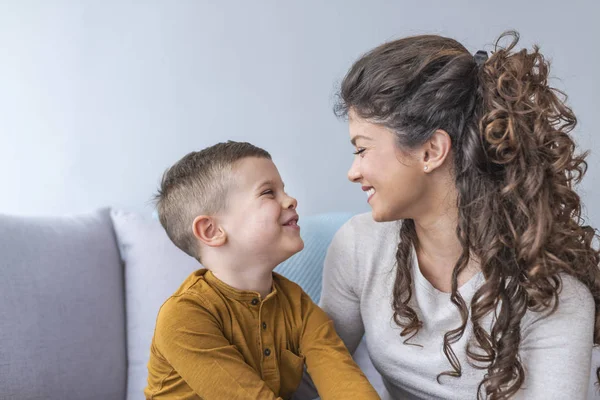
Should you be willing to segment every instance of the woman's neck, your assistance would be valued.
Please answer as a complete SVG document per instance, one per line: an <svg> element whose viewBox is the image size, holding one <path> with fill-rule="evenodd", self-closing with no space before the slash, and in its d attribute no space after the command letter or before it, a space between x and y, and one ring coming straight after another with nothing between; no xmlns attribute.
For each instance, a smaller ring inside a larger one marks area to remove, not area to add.
<svg viewBox="0 0 600 400"><path fill-rule="evenodd" d="M414 220L418 243L416 247L416 252L420 270L423 275L434 287L443 292L451 292L452 271L463 252L463 248L456 233L458 221L458 210L455 199L446 199L446 201L439 203L437 207L432 207L429 213ZM465 269L458 275L458 287L465 283L479 271L479 264L474 260L470 260Z"/></svg>

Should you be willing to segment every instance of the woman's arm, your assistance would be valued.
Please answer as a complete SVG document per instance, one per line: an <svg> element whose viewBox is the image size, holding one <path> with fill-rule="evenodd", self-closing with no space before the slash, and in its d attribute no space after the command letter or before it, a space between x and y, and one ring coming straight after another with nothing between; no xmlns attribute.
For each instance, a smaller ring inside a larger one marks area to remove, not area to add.
<svg viewBox="0 0 600 400"><path fill-rule="evenodd" d="M321 300L320 305L333 321L336 330L351 354L355 351L364 333L364 329L360 311L359 298L356 294L354 279L357 279L355 271L357 264L356 259L352 254L355 247L353 230L351 224L352 220L341 227L335 235L328 249L324 264ZM316 398L318 395L313 383L307 373L305 373L301 384L294 396L293 400L307 400Z"/></svg>
<svg viewBox="0 0 600 400"><path fill-rule="evenodd" d="M364 333L364 328L360 310L358 258L356 253L357 247L353 227L350 220L335 235L328 249L324 263L323 284L320 306L334 322L336 330L351 354L356 350Z"/></svg>

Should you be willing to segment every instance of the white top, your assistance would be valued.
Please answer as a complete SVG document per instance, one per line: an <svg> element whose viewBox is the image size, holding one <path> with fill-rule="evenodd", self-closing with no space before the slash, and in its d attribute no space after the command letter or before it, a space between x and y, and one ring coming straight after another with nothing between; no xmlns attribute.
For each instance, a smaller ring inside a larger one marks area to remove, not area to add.
<svg viewBox="0 0 600 400"><path fill-rule="evenodd" d="M465 346L472 334L472 327L469 320L464 335L452 347L461 363L462 378L443 376L439 385L436 380L439 373L453 369L442 351L444 333L459 326L461 321L458 309L450 302L450 295L434 288L422 274L414 257L412 306L424 325L410 341L423 347L403 344L405 337L400 337L401 328L393 321L392 301L395 278L395 254L399 238L399 222L375 223L369 213L353 217L337 232L329 248L325 262L321 306L335 322L336 329L352 354L364 334L372 362L382 377L387 390L394 399L475 399L478 386L486 371L473 368L467 361ZM555 313L545 317L538 313L528 311L521 322L522 336L519 354L525 370L525 381L515 398L533 399L586 399L592 355L595 306L591 294L584 284L569 276L563 275L558 307ZM459 289L467 305L484 279L481 271ZM491 314L482 326L490 328Z"/></svg>

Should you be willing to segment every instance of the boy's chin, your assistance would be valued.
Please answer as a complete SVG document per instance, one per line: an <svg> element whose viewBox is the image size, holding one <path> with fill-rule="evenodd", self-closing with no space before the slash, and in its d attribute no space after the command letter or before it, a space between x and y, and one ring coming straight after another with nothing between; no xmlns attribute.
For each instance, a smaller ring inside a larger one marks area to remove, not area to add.
<svg viewBox="0 0 600 400"><path fill-rule="evenodd" d="M293 253L292 255L293 255L303 250L304 248L304 243L302 239L300 239L300 241L297 247Z"/></svg>
<svg viewBox="0 0 600 400"><path fill-rule="evenodd" d="M290 258L304 249L304 242L300 239L299 243L292 245L288 247L283 255L281 261L278 263L281 263L285 261Z"/></svg>

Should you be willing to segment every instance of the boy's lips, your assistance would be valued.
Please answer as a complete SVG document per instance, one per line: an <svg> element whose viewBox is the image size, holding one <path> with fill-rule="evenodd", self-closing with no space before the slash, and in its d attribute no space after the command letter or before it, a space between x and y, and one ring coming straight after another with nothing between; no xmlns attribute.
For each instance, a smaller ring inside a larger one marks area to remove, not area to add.
<svg viewBox="0 0 600 400"><path fill-rule="evenodd" d="M283 223L283 226L291 227L297 229L299 229L299 225L297 224L299 219L298 215L296 214L293 215L287 219L285 223Z"/></svg>

